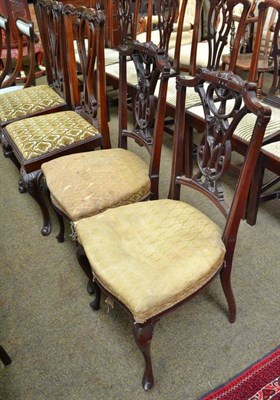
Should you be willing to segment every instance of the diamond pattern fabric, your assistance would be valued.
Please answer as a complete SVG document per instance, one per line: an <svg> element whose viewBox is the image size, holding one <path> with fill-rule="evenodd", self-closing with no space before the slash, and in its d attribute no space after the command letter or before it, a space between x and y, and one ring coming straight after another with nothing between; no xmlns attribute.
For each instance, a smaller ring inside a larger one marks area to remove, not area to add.
<svg viewBox="0 0 280 400"><path fill-rule="evenodd" d="M150 179L148 173L148 166L143 160L133 153L127 150L114 148L116 149L103 150L70 155L53 160L42 165L42 169L46 179L48 187L51 193L53 203L59 209L72 221L74 221L97 214L107 209L144 200L150 193Z"/></svg>
<svg viewBox="0 0 280 400"><path fill-rule="evenodd" d="M66 111L57 113L50 114L29 118L14 122L6 127L7 132L21 154L24 160L30 160L55 150L72 145L72 144L98 135L100 136L99 131L83 118L73 111Z"/></svg>
<svg viewBox="0 0 280 400"><path fill-rule="evenodd" d="M189 296L203 286L220 268L224 258L225 248L221 238L220 228L211 220L199 211L186 203L172 200L160 200L138 203L108 210L101 214L75 222L75 228L80 242L83 246L92 267L93 273L107 290L122 302L132 313L136 322L141 323L176 304Z"/></svg>
<svg viewBox="0 0 280 400"><path fill-rule="evenodd" d="M46 85L39 85L35 87L30 87L23 90L17 91L13 91L8 93L0 94L0 121L4 122L8 121L31 114L60 105L65 104L65 100L61 97L52 89Z"/></svg>

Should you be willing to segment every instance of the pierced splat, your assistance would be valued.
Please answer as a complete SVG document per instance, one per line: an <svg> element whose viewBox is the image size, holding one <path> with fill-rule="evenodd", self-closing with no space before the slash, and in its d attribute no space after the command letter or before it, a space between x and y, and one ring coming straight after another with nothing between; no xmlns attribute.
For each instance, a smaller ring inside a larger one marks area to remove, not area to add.
<svg viewBox="0 0 280 400"><path fill-rule="evenodd" d="M249 112L242 95L242 91L234 88L246 87L245 82L239 77L231 72L216 71L209 77L207 89L204 80L197 81L195 90L199 93L204 111L206 126L205 132L200 142L197 147L197 169L193 176L189 178L184 175L182 165L178 170L176 181L181 184L185 184L196 188L208 196L218 207L222 211L224 215L228 214L229 208L225 200L222 182L222 178L229 168L231 163L231 154L232 148L231 139L236 127L244 116ZM201 77L208 71L205 69L201 69ZM180 80L178 85L180 91Z"/></svg>

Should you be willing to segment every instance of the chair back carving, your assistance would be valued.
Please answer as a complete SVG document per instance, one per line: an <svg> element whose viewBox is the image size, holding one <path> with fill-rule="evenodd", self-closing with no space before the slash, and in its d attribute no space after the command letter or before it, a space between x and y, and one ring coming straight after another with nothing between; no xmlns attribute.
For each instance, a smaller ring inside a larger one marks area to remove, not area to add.
<svg viewBox="0 0 280 400"><path fill-rule="evenodd" d="M274 98L275 105L280 104L279 98L280 90L280 3L276 0L267 0L264 2L260 2L258 8L259 12L258 15L257 28L255 37L254 48L248 80L255 82L257 78L258 68L258 64L263 36L263 32L266 21L269 16L269 11L272 16L274 15L273 21L274 23L267 27L271 32L271 45L268 54L266 54L268 65L273 66L273 78L271 86L269 90L268 96L273 101Z"/></svg>
<svg viewBox="0 0 280 400"><path fill-rule="evenodd" d="M28 60L28 65L26 73L26 77L25 82L23 86L25 88L36 84L35 79L35 39L34 26L33 22L22 18L17 18L15 22L16 27L17 31L17 52L16 50L17 57L15 63L12 62L11 48L9 44L9 33L10 29L8 27L8 34L6 33L6 49L4 49L7 58L6 59L4 68L3 73L3 79L1 74L0 82L1 88L9 87L15 85L17 79L23 66L23 59L25 56ZM2 23L0 20L0 26Z"/></svg>
<svg viewBox="0 0 280 400"><path fill-rule="evenodd" d="M103 148L111 148L107 116L106 85L104 53L105 39L104 25L105 21L104 12L99 9L88 9L84 7L80 7L76 8L71 5L65 5L62 11L64 18L64 23L67 39L67 62L69 70L69 79L71 91L72 105L78 113L96 127L102 133ZM78 78L74 46L74 26L79 59L79 69L81 73L82 79ZM80 81L82 81L82 88L80 82Z"/></svg>
<svg viewBox="0 0 280 400"><path fill-rule="evenodd" d="M235 68L236 62L245 28L247 15L251 5L249 0L210 0L210 7L207 22L207 35L206 40L208 41L209 49L209 55L207 68L211 70L218 70L224 47L227 45L232 24L234 20L234 8L237 6L243 5L243 9L240 13L240 18L235 38L232 44L231 60L230 61L229 70L234 70Z"/></svg>
<svg viewBox="0 0 280 400"><path fill-rule="evenodd" d="M271 109L257 101L256 92L256 84L245 82L231 71L210 71L206 69L201 69L193 80L188 80L181 77L177 77L177 109L175 126L174 153L170 191L169 196L176 199L180 198L180 189L182 185L192 187L208 197L220 210L226 217L227 222L224 233L225 244L234 249L238 227L245 208L253 172L260 150L266 126L270 119ZM206 127L205 132L197 148L197 169L189 179L184 172L184 150L188 137L184 137L184 106L187 87L195 86L200 96L204 111ZM225 174L230 166L232 146L232 136L237 126L247 113L253 113L257 118L253 129L251 141L240 174L233 199L230 208L224 196L222 182ZM205 81L209 84L206 89Z"/></svg>
<svg viewBox="0 0 280 400"><path fill-rule="evenodd" d="M53 0L36 0L35 5L35 10L39 28L44 54L44 61L46 68L46 75L48 83L57 93L63 97L68 104L71 104L69 85L68 69L66 60L67 58L65 45L66 41L65 32L62 15L63 3Z"/></svg>
<svg viewBox="0 0 280 400"><path fill-rule="evenodd" d="M119 102L119 147L127 148L127 139L132 138L140 145L145 147L150 155L150 164L149 171L152 187L152 198L158 198L158 190L159 174L164 122L166 103L167 85L171 70L171 66L164 50L159 48L151 42L141 43L135 41L130 44L129 48L121 50L120 59L120 75L119 96L121 100ZM137 73L138 81L133 98L132 109L133 119L134 123L132 128L128 129L127 105L126 100L128 92L126 63L129 55L134 62L136 73ZM160 86L159 93L156 100L155 94L155 90L158 83Z"/></svg>
<svg viewBox="0 0 280 400"><path fill-rule="evenodd" d="M168 52L168 48L170 36L173 30L173 25L175 21L178 14L179 5L178 0L158 0L157 5L158 24L158 28L160 39L159 43L157 43L158 47L164 49ZM151 35L151 30L147 32ZM147 37L147 41L152 40Z"/></svg>
<svg viewBox="0 0 280 400"><path fill-rule="evenodd" d="M11 65L11 43L10 30L9 21L8 17L7 17L2 14L0 14L0 58L1 66L0 64L1 69L0 80L0 88L2 83L8 74L9 74Z"/></svg>

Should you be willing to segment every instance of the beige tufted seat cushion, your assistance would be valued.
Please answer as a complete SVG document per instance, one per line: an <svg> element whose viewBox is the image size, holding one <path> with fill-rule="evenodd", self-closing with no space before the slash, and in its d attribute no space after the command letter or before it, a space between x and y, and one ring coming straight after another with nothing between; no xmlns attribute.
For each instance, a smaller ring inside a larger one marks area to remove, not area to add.
<svg viewBox="0 0 280 400"><path fill-rule="evenodd" d="M83 246L92 267L93 273L107 290L122 302L132 313L136 322L142 323L157 314L171 307L189 296L204 285L220 268L224 258L225 250L219 227L211 220L199 211L185 203L172 200L160 200L139 203L108 210L104 213L75 222L75 227L80 242Z"/></svg>
<svg viewBox="0 0 280 400"><path fill-rule="evenodd" d="M39 85L35 87L30 87L23 90L17 91L13 91L8 93L0 94L0 121L3 122L8 121L34 113L56 106L65 104L65 100L58 95L53 89L46 85Z"/></svg>
<svg viewBox="0 0 280 400"><path fill-rule="evenodd" d="M132 152L122 149L110 149L91 152L69 155L65 157L61 157L43 164L42 169L55 206L63 212L70 220L74 221L97 214L109 208L115 207L143 200L150 194L150 179L148 173L148 167L146 163Z"/></svg>
<svg viewBox="0 0 280 400"><path fill-rule="evenodd" d="M66 111L64 112L54 113L25 119L15 122L7 126L6 129L10 137L13 141L24 160L30 160L55 150L71 145L71 144L100 135L97 129L76 113L72 111Z"/></svg>

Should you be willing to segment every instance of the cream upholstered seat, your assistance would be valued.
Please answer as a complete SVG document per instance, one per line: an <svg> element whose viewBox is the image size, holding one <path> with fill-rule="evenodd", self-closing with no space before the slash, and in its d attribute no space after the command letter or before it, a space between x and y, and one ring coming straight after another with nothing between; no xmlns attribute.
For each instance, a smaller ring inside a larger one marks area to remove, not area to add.
<svg viewBox="0 0 280 400"><path fill-rule="evenodd" d="M278 159L280 164L280 141L276 141L268 144L262 147L262 151L263 151L269 154L270 155L272 155Z"/></svg>
<svg viewBox="0 0 280 400"><path fill-rule="evenodd" d="M130 85L134 86L137 85L138 79L137 80L137 75L135 69L134 62L132 61L128 61L127 64L127 81ZM113 77L118 80L119 78L119 63L115 64L107 65L105 68L106 75L112 76Z"/></svg>
<svg viewBox="0 0 280 400"><path fill-rule="evenodd" d="M142 323L184 299L203 286L217 271L221 266L225 252L225 247L222 241L220 228L211 220L198 210L182 202L171 200L159 200L133 204L109 210L99 215L81 220L75 223L75 229L91 264L94 275L102 285L106 289L129 309L137 323Z"/></svg>
<svg viewBox="0 0 280 400"><path fill-rule="evenodd" d="M234 132L234 136L239 139L247 143L250 141L255 123L257 117L253 114L247 114L236 128ZM266 138L271 135L275 133L280 127L280 109L275 107L271 106L271 117L265 131L264 138ZM201 118L203 117L203 107L200 105L188 108L188 113ZM233 105L233 101L228 101L229 105Z"/></svg>
<svg viewBox="0 0 280 400"><path fill-rule="evenodd" d="M100 133L93 125L89 123L83 118L73 111L65 111L63 112L55 113L39 116L18 121L11 124L6 127L6 131L24 160L30 160L43 155L76 143L88 139L101 137Z"/></svg>
<svg viewBox="0 0 280 400"><path fill-rule="evenodd" d="M22 117L61 105L65 105L65 100L60 96L52 89L46 85L37 85L39 86L27 88L23 90L2 94L0 93L0 122L10 121L14 120L20 117Z"/></svg>
<svg viewBox="0 0 280 400"><path fill-rule="evenodd" d="M109 48L105 48L104 51L105 62L105 66L117 63L119 62L119 53L117 49ZM76 62L79 64L80 62L80 58L78 50L77 42L78 41L74 40L74 49ZM88 47L88 41L89 40L85 39L85 44L86 50Z"/></svg>
<svg viewBox="0 0 280 400"><path fill-rule="evenodd" d="M144 161L132 152L122 149L111 149L107 150L76 154L59 158L48 163L42 164L42 170L47 179L47 184L51 194L54 205L59 209L72 221L74 221L97 214L107 209L144 200L149 196L151 188L151 184L148 172L148 166Z"/></svg>

